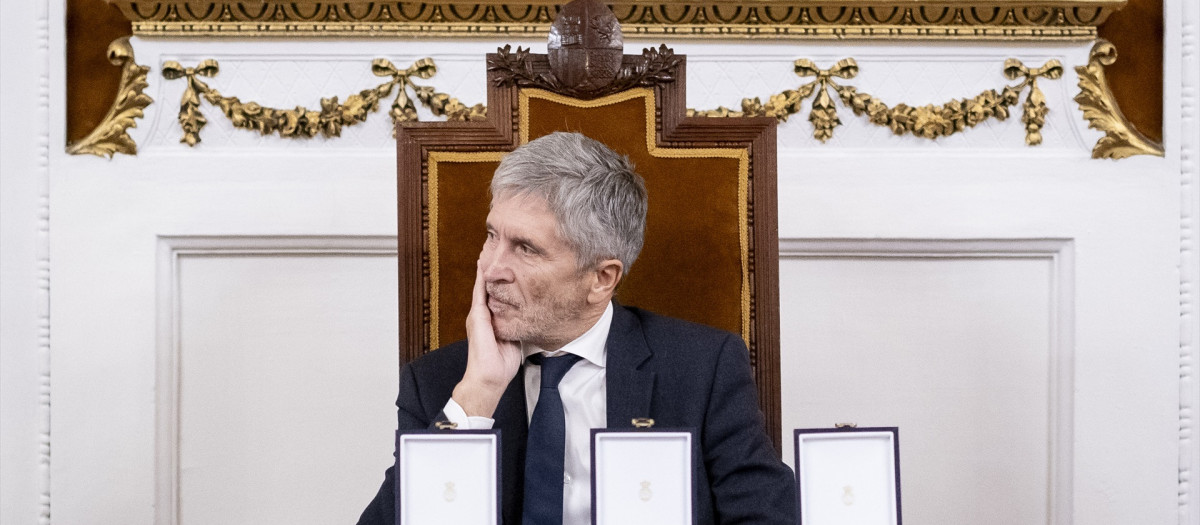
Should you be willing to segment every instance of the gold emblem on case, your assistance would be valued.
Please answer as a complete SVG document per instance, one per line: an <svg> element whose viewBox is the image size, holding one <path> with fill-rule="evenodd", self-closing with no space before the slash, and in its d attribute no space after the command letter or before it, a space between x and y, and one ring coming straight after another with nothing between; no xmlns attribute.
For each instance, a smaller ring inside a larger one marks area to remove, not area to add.
<svg viewBox="0 0 1200 525"><path fill-rule="evenodd" d="M638 493L639 499L644 502L648 502L653 498L653 493L650 487L651 483L650 481L640 481L641 488Z"/></svg>

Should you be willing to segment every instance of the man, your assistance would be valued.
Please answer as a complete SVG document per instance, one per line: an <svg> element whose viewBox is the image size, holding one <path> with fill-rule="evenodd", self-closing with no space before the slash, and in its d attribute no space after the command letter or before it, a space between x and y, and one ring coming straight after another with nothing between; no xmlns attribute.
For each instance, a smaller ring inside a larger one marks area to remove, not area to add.
<svg viewBox="0 0 1200 525"><path fill-rule="evenodd" d="M497 428L501 429L502 512L505 524L590 523L590 428L630 428L632 418L649 417L660 427L696 429L699 451L693 466L693 511L699 523L795 523L795 494L793 473L779 461L763 428L746 347L737 335L619 305L613 299L614 292L641 250L646 216L646 190L628 160L600 143L578 134L556 133L530 142L504 157L491 182L492 201L467 320L467 339L432 352L402 368L398 402L399 430L427 428L444 419L458 424L458 428ZM393 472L390 468L377 495L359 519L362 525L394 522Z"/></svg>

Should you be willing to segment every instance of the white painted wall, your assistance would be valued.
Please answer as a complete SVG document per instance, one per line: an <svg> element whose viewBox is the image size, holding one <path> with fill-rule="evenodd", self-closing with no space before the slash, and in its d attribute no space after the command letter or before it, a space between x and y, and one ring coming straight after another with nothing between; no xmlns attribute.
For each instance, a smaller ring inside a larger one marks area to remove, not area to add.
<svg viewBox="0 0 1200 525"><path fill-rule="evenodd" d="M216 108L201 106L209 122L196 149L178 143L177 109L184 82L161 79L161 62L219 59L222 73L206 82L223 92L276 107L315 106L321 96L344 96L380 82L368 72L371 59L385 56L402 68L424 55L436 58L440 73L426 82L471 104L484 101L483 56L495 42L267 42L134 40L138 62L152 67L148 92L156 101L132 133L142 152L109 160L63 154L62 27L61 3L0 3L0 112L0 308L0 520L4 523L259 523L273 521L350 522L370 497L390 459L395 379L394 150L383 111L334 140L288 141L233 129ZM799 86L790 62L805 56L823 66L854 56L862 71L853 84L892 103L939 103L1004 85L1003 60L1013 56L1033 67L1055 57L1067 67L1063 80L1040 82L1050 108L1043 146L1026 148L1019 116L936 142L894 137L838 106L842 124L827 145L814 142L804 113L779 128L784 430L840 423L899 426L905 517L916 523L1192 523L1196 514L1195 363L1196 91L1197 8L1169 1L1165 90L1166 114L1167 157L1098 162L1087 157L1098 133L1087 129L1071 99L1077 91L1073 66L1085 63L1089 44L668 43L688 58L689 107L710 108ZM629 42L630 52L656 42Z"/></svg>
<svg viewBox="0 0 1200 525"><path fill-rule="evenodd" d="M1200 260L1196 255L1197 240L1196 235L1200 228L1200 166L1197 162L1200 151L1200 17L1200 6L1193 2L1165 2L1166 19L1181 22L1166 24L1166 55L1181 57L1179 69L1167 68L1164 75L1164 92L1165 107L1181 107L1177 115L1168 111L1167 129L1179 129L1178 147L1180 158L1182 212L1180 259L1181 284L1180 347L1180 376L1181 380L1179 468L1180 472L1179 505L1179 523L1200 523L1200 483L1196 480L1200 467L1200 444L1196 431L1196 411L1200 404L1200 389L1197 384L1196 365L1197 342L1200 338L1200 320L1197 316L1195 287L1200 275ZM1175 86L1182 87L1176 94Z"/></svg>
<svg viewBox="0 0 1200 525"><path fill-rule="evenodd" d="M0 3L0 197L0 524L47 523L49 508L49 395L50 387L48 225L48 99L47 6L45 2Z"/></svg>
<svg viewBox="0 0 1200 525"><path fill-rule="evenodd" d="M827 428L846 421L865 426L895 426L900 428L904 517L914 523L1047 523L1060 507L1059 522L1069 522L1072 492L1074 350L1073 244L1068 240L1014 240L976 241L784 241L782 248L782 313L786 321L783 367L783 396L788 402L783 428ZM946 487L971 487L949 492Z"/></svg>
<svg viewBox="0 0 1200 525"><path fill-rule="evenodd" d="M159 296L173 311L171 346L160 347L159 362L172 362L178 375L174 392L164 392L165 380L155 385L161 398L175 399L158 407L160 419L177 423L159 444L160 460L168 453L178 459L176 472L158 470L158 478L178 478L180 524L242 523L347 523L355 521L364 506L363 497L378 488L379 463L388 459L395 423L384 403L366 401L395 399L397 379L394 348L398 348L395 241L391 237L342 240L213 239L171 238L160 241L160 274L169 273L170 291Z"/></svg>

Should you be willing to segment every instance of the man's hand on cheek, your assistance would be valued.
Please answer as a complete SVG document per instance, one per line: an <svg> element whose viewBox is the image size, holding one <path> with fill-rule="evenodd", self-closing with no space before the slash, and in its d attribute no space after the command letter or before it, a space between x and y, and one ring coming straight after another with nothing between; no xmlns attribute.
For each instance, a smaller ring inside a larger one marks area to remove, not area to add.
<svg viewBox="0 0 1200 525"><path fill-rule="evenodd" d="M469 346L467 367L462 379L455 388L452 397L470 417L492 417L500 398L522 363L523 357L518 342L497 340L492 321L492 314L487 305L487 296L481 267L477 264L476 280L473 289L471 307L466 320L467 337Z"/></svg>

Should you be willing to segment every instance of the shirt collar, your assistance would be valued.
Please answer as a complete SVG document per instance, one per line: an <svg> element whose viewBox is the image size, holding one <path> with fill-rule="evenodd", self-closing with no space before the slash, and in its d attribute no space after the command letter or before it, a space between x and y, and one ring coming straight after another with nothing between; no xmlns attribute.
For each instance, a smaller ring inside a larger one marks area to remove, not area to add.
<svg viewBox="0 0 1200 525"><path fill-rule="evenodd" d="M522 343L522 351L525 358L536 353L541 352L548 357L558 356L566 353L575 354L600 367L605 367L606 359L606 344L612 321L614 309L612 302L610 301L601 317L590 329L580 336L554 352L547 352L531 344Z"/></svg>

